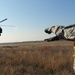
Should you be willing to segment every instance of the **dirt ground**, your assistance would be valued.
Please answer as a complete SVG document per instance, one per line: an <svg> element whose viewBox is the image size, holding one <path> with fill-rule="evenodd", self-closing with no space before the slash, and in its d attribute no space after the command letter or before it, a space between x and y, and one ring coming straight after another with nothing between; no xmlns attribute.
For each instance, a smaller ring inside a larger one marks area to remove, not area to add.
<svg viewBox="0 0 75 75"><path fill-rule="evenodd" d="M3 46L15 46L13 47L17 46L15 47L22 46L46 46L44 45L51 46L60 46L58 45L63 46L67 46L65 47L70 46L74 47L73 46L74 41L71 41L61 40L59 41L53 41L49 42L41 41L36 41L26 42L22 42L10 43L2 43L1 42L0 47Z"/></svg>

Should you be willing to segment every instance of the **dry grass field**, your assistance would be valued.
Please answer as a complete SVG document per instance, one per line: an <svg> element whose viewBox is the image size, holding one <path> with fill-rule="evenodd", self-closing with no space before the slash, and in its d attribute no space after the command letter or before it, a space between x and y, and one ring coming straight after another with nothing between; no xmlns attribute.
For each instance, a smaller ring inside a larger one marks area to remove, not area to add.
<svg viewBox="0 0 75 75"><path fill-rule="evenodd" d="M66 41L62 40L62 41L45 42L26 42L26 43L24 42L20 43L4 44L0 44L0 75L73 75L73 67L72 69L73 65L73 41Z"/></svg>

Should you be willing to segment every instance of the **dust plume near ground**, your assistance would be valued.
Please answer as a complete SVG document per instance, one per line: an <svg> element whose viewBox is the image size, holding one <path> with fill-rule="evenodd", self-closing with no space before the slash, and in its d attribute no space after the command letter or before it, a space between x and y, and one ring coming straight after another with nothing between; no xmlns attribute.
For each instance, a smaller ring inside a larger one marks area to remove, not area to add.
<svg viewBox="0 0 75 75"><path fill-rule="evenodd" d="M73 67L72 69L73 65L73 41L67 41L61 40L61 41L45 42L35 42L37 41L33 42L28 42L14 43L0 44L0 75L73 75Z"/></svg>

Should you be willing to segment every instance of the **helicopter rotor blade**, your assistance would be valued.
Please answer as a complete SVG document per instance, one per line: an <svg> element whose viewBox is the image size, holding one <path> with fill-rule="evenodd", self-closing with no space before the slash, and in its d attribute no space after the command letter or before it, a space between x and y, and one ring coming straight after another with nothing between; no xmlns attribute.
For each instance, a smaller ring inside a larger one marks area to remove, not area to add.
<svg viewBox="0 0 75 75"><path fill-rule="evenodd" d="M1 19L0 23L7 20L7 18L6 18L2 20Z"/></svg>
<svg viewBox="0 0 75 75"><path fill-rule="evenodd" d="M4 25L0 25L1 26L10 27L14 27L16 26Z"/></svg>

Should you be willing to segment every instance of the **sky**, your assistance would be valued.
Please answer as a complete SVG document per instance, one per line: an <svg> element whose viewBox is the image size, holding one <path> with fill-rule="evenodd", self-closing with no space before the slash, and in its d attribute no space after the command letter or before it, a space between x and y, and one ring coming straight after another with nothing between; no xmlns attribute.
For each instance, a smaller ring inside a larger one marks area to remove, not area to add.
<svg viewBox="0 0 75 75"><path fill-rule="evenodd" d="M3 32L0 37L0 41L1 43L4 42L15 42L30 41L34 41L43 40L50 37L54 36L54 34L49 35L44 32L44 29L48 27L50 27L54 25L62 25L66 26L71 24L75 24L75 0L0 0L0 20L2 20L6 18L7 18L9 19L1 23L0 24L1 25L5 25L16 26L14 27L4 26L0 26L3 30Z"/></svg>

